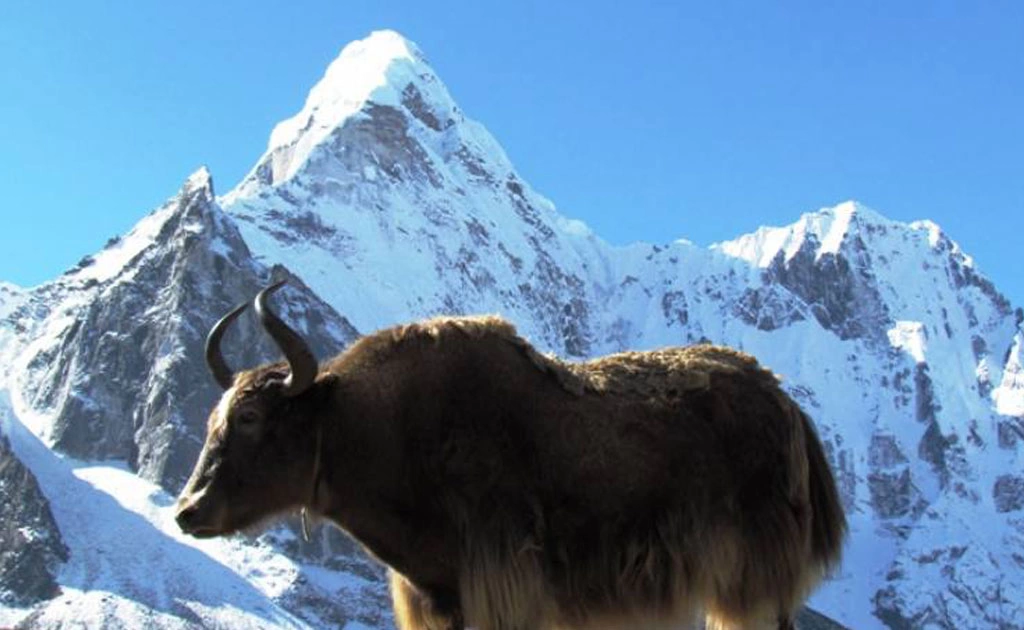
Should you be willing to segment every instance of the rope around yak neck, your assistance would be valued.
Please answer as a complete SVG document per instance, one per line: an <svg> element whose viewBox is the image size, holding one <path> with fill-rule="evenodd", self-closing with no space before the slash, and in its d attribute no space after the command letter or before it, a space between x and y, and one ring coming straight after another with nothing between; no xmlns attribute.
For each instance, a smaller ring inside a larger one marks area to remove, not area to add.
<svg viewBox="0 0 1024 630"><path fill-rule="evenodd" d="M312 479L310 493L308 499L303 505L301 511L301 523L302 533L304 541L308 543L310 540L310 536L308 518L308 510L314 507L315 503L320 474L322 451L322 439L323 427L319 423L317 427L316 443Z"/></svg>

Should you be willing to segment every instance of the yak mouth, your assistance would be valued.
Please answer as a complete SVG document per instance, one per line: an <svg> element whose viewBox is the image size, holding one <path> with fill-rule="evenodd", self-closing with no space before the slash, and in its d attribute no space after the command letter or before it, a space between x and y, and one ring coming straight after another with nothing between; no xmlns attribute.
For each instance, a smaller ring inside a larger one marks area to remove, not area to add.
<svg viewBox="0 0 1024 630"><path fill-rule="evenodd" d="M197 539L208 539L226 535L232 532L230 532L221 530L217 528L206 526L198 526L187 529L182 528L183 532Z"/></svg>
<svg viewBox="0 0 1024 630"><path fill-rule="evenodd" d="M193 537L202 539L228 535L235 531L220 524L216 524L202 521L195 517L195 512L188 510L181 510L175 515L175 519L179 527L182 532Z"/></svg>

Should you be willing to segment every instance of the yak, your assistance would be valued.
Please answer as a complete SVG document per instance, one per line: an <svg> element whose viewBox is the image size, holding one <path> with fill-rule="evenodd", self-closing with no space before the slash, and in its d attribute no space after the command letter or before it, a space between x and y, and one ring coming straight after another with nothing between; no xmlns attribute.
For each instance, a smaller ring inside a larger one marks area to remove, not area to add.
<svg viewBox="0 0 1024 630"><path fill-rule="evenodd" d="M176 520L183 531L197 537L222 536L249 529L273 517L302 510L338 525L388 568L396 624L403 630L513 630L606 628L680 628L704 618L707 628L794 628L794 616L814 587L839 561L846 523L834 479L811 420L781 388L777 377L742 352L709 344L621 353L574 364L539 353L500 317L442 317L387 329L359 338L345 351L320 366L304 340L268 307L267 298L284 282L263 289L252 302L260 322L287 360L235 374L219 350L223 333L248 305L243 303L215 324L207 337L206 360L215 379L225 391L209 416L206 442L177 505Z"/></svg>

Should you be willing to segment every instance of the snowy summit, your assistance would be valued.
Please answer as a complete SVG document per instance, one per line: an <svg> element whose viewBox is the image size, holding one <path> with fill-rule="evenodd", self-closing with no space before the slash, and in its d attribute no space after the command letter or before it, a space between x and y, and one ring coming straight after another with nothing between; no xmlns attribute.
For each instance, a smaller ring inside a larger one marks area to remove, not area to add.
<svg viewBox="0 0 1024 630"><path fill-rule="evenodd" d="M431 102L454 105L416 45L394 31L382 30L346 46L328 68L322 79L312 88L301 111L294 116L278 124L271 133L266 154L272 156L273 182L277 183L293 176L312 150L347 119L357 113L369 102L385 105L398 106L402 100L401 88L414 81L421 86L435 85L439 87L431 96Z"/></svg>

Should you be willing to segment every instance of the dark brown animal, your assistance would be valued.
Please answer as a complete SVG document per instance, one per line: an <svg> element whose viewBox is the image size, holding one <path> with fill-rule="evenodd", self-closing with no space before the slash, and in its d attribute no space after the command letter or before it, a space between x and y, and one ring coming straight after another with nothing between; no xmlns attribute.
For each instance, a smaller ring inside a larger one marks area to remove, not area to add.
<svg viewBox="0 0 1024 630"><path fill-rule="evenodd" d="M390 568L395 615L403 630L583 628L679 627L704 614L710 628L792 627L795 611L838 558L846 525L834 481L810 420L778 386L777 379L746 354L710 345L618 354L574 365L540 355L500 318L442 318L381 331L363 338L320 367L301 339L267 308L266 299L280 284L260 292L254 308L289 361L233 375L220 355L220 336L245 306L230 313L210 331L207 362L226 393L210 416L206 445L179 502L178 521L183 530L200 537L230 534L284 512L305 509L335 522Z"/></svg>

